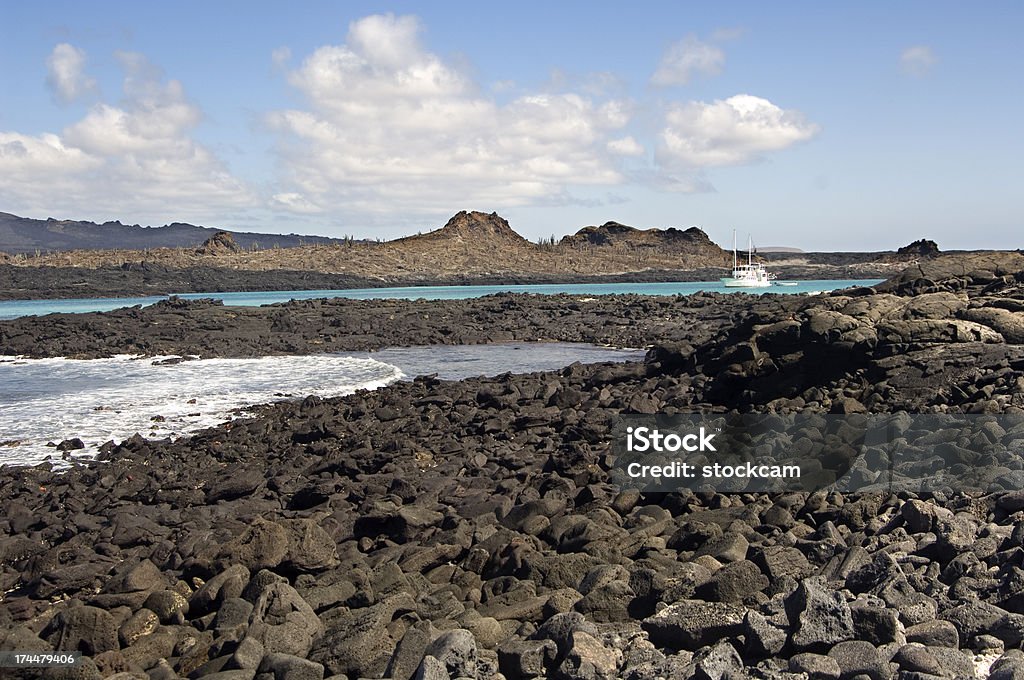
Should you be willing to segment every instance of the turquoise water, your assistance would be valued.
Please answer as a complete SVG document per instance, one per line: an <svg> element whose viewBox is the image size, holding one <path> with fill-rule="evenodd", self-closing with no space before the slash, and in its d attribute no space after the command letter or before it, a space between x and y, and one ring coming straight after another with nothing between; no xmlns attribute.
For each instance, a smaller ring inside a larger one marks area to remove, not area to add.
<svg viewBox="0 0 1024 680"><path fill-rule="evenodd" d="M778 285L762 289L747 289L727 288L718 282L625 283L459 286L438 286L329 290L235 292L219 293L192 293L178 295L185 299L218 299L230 306L256 306L298 300L323 298L378 299L462 299L478 297L501 292L586 295L633 294L665 296L687 295L703 291L729 293L744 292L754 294L803 294L829 291L854 286L868 286L878 284L880 279L866 280L815 280L791 282L796 285ZM41 315L58 312L73 313L105 311L138 305L150 305L167 298L165 295L127 298L92 298L80 299L0 301L0 319L9 319L31 315Z"/></svg>

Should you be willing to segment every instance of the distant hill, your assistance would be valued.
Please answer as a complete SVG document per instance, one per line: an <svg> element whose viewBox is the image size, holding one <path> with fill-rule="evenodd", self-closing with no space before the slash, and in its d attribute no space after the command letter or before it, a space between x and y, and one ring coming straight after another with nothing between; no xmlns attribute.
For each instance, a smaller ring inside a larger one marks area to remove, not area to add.
<svg viewBox="0 0 1024 680"><path fill-rule="evenodd" d="M436 252L443 254L456 247L462 253L478 251L482 254L495 253L499 251L520 255L537 247L512 229L508 222L496 213L487 213L476 211L460 211L448 220L444 227L421 234L400 238L386 242L389 247L405 252L426 253Z"/></svg>
<svg viewBox="0 0 1024 680"><path fill-rule="evenodd" d="M151 238L144 247L133 247L126 238L114 249L81 248L76 250L50 250L37 257L32 253L11 260L11 265L26 267L126 267L135 263L181 270L199 266L252 271L308 271L381 280L432 280L457 277L511 279L522 275L552 277L611 275L654 270L690 270L728 266L732 259L700 229L638 229L616 223L586 228L561 240L534 243L521 236L499 214L463 210L451 217L443 227L413 236L378 242L312 240L298 247L269 248L274 238L261 235L220 232L183 225L198 239L184 247L155 247ZM117 223L106 224L36 222L37 231L43 224L57 228L56 235L90 226L91 230L126 229ZM160 234L166 231L130 227L127 233ZM259 238L260 249L245 248L252 238ZM48 243L56 242L55 234L47 233ZM180 229L175 224L162 229Z"/></svg>
<svg viewBox="0 0 1024 680"><path fill-rule="evenodd" d="M176 222L160 227L149 227L122 224L119 220L100 224L88 221L58 220L52 218L41 220L21 217L0 211L0 252L15 254L40 252L59 252L75 250L144 250L158 248L196 248L224 230ZM249 249L256 245L262 248L289 248L304 245L327 244L341 244L342 240L318 236L284 235L247 232L227 232L241 249Z"/></svg>
<svg viewBox="0 0 1024 680"><path fill-rule="evenodd" d="M726 253L708 237L706 233L695 226L684 230L671 227L664 229L654 228L643 230L611 221L599 226L589 226L563 238L558 245L562 247L577 247L586 246L607 249L618 249L634 251L643 250L654 250L664 254L690 255L700 259L703 266L716 266L725 262Z"/></svg>
<svg viewBox="0 0 1024 680"><path fill-rule="evenodd" d="M0 299L137 295L236 290L306 290L394 285L434 285L539 283L601 281L715 281L732 265L732 254L718 246L699 228L638 229L614 222L584 228L560 240L552 238L535 243L524 238L496 213L462 211L451 217L443 227L420 234L388 241L335 240L293 236L275 237L261 234L231 233L178 224L155 229L108 224L7 219L6 225L33 226L39 232L45 229L50 247L39 254L5 246L19 254L7 257L0 251ZM909 256L889 253L758 253L782 279L882 279L903 268ZM86 229L133 235L165 234L179 230L196 235L190 244L156 248L151 239L141 248L124 236L116 249L95 249L82 245L76 250L54 250L55 238ZM303 246L271 248L275 243L286 244L291 238ZM257 238L261 248L243 247Z"/></svg>

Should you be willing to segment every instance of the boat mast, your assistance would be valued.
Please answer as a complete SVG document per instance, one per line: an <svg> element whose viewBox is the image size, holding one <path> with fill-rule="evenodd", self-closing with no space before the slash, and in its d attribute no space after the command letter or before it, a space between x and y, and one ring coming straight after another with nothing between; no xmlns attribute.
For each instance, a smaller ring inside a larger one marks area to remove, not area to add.
<svg viewBox="0 0 1024 680"><path fill-rule="evenodd" d="M748 266L752 266L752 235L748 234Z"/></svg>
<svg viewBox="0 0 1024 680"><path fill-rule="evenodd" d="M733 269L735 270L737 266L737 245L736 234L736 230L734 227L733 234L733 252L734 258Z"/></svg>

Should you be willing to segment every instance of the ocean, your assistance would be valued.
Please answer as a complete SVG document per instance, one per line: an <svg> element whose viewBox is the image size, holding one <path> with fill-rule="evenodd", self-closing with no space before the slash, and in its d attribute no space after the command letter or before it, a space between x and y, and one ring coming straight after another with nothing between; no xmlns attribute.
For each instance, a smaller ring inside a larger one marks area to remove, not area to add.
<svg viewBox="0 0 1024 680"><path fill-rule="evenodd" d="M326 298L375 299L463 299L483 296L502 292L587 295L633 294L665 296L686 295L703 292L766 294L807 294L824 292L854 286L868 286L880 283L879 279L867 280L818 280L796 281L761 289L727 288L718 282L616 283L594 284L569 284L407 287L335 290L273 291L180 294L183 299L218 299L230 306L256 306L298 300ZM151 305L168 296L149 296L147 297L0 301L0 320L60 312L75 313L105 311L137 305Z"/></svg>
<svg viewBox="0 0 1024 680"><path fill-rule="evenodd" d="M136 433L155 439L179 437L245 415L251 406L312 395L332 397L383 386L395 381L433 373L444 379L559 369L576 361L588 363L642 359L644 351L613 349L573 343L510 343L489 345L392 348L370 353L266 357L247 359L208 359L166 363L163 357L142 358L126 356L93 360L0 358L0 465L32 465L49 460L62 467L72 459L92 459L105 441L123 441ZM81 439L86 448L59 453L54 445L73 438Z"/></svg>

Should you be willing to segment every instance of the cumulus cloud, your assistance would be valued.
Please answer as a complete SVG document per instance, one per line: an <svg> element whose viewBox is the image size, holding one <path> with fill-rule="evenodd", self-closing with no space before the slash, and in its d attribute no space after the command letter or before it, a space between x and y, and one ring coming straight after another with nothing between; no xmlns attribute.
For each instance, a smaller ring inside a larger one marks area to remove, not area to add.
<svg viewBox="0 0 1024 680"><path fill-rule="evenodd" d="M419 21L411 16L375 15L351 23L344 44L320 47L288 76L289 83L305 95L308 105L300 109L277 111L268 116L269 125L279 134L278 150L285 172L276 203L306 211L311 207L365 213L412 211L422 214L444 212L461 205L505 206L559 200L572 185L614 184L622 180L606 143L630 120L629 105L617 100L598 101L574 92L542 92L523 94L501 105L463 71L421 46Z"/></svg>
<svg viewBox="0 0 1024 680"><path fill-rule="evenodd" d="M641 156L644 152L644 147L631 136L627 136L622 138L610 140L607 144L607 148L611 153L622 156Z"/></svg>
<svg viewBox="0 0 1024 680"><path fill-rule="evenodd" d="M724 66L725 54L719 47L700 41L693 35L689 35L681 40L671 45L665 53L651 79L652 84L659 86L667 86L686 85L695 75L712 76L719 74Z"/></svg>
<svg viewBox="0 0 1024 680"><path fill-rule="evenodd" d="M0 200L4 205L27 214L107 215L156 222L168 219L199 217L214 221L225 212L251 205L254 197L211 152L192 138L192 131L202 118L199 108L189 101L180 82L163 80L161 72L138 53L122 53L117 55L125 72L123 101L116 105L102 102L94 105L84 117L57 134L28 135L0 130Z"/></svg>
<svg viewBox="0 0 1024 680"><path fill-rule="evenodd" d="M140 53L116 53L124 73L122 97L116 101L101 100L63 130L34 135L0 130L0 206L24 214L112 217L155 223L177 218L212 224L251 209L275 211L277 218L329 215L332 220L358 218L363 224L409 222L441 216L465 205L501 210L516 205L563 205L579 201L575 193L598 195L592 188L630 183L670 191L711 191L707 169L749 163L813 137L820 129L795 110L785 110L766 99L743 94L708 103L698 101L667 103L657 137L641 137L645 125L632 124L642 105L621 95L625 88L613 73L599 73L580 78L557 77L536 92L511 82L477 83L467 69L426 49L419 40L422 28L414 16L376 15L352 23L342 44L323 46L299 61L285 47L272 51L271 61L305 101L300 107L266 113L265 121L274 138L279 174L260 194L232 175L218 157L194 138L204 114L179 81L169 79ZM652 80L659 85L679 84L722 69L723 52L690 36L668 50ZM60 45L48 60L54 97L67 102L97 91L83 69L85 54L71 45Z"/></svg>
<svg viewBox="0 0 1024 680"><path fill-rule="evenodd" d="M767 152L778 151L814 137L820 130L819 126L807 121L799 111L782 109L766 99L746 94L742 94L710 103L696 102L672 105L666 112L665 125L660 137L656 158L661 165L672 168L702 168L744 164L758 160Z"/></svg>
<svg viewBox="0 0 1024 680"><path fill-rule="evenodd" d="M56 101L62 104L67 104L84 97L96 94L97 90L96 80L83 73L87 54L82 50L66 43L61 43L54 47L47 60L47 73L46 82Z"/></svg>
<svg viewBox="0 0 1024 680"><path fill-rule="evenodd" d="M928 74L936 62L937 58L932 49L926 46L913 46L903 50L900 56L900 66L903 72L909 75L920 77Z"/></svg>

